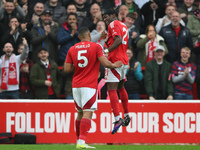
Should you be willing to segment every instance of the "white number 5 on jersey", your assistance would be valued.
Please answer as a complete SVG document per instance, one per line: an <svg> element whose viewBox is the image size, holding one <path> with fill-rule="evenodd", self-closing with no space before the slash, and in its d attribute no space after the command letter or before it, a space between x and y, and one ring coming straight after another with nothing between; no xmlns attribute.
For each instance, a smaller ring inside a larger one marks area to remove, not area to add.
<svg viewBox="0 0 200 150"><path fill-rule="evenodd" d="M123 32L126 32L122 39L122 44L126 45L127 44L127 40L126 42L125 39L128 35L128 31L124 26L123 28Z"/></svg>
<svg viewBox="0 0 200 150"><path fill-rule="evenodd" d="M81 56L81 54L86 53L87 53L87 50L80 50L82 51L78 51L78 60L82 60L85 62L83 63L78 63L78 66L82 68L86 66L87 66L88 62L88 60L85 56Z"/></svg>

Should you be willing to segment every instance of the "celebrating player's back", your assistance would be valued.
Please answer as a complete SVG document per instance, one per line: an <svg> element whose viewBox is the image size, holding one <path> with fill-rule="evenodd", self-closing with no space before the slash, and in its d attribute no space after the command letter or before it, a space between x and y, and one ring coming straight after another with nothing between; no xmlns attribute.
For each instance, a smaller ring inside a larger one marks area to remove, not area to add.
<svg viewBox="0 0 200 150"><path fill-rule="evenodd" d="M101 46L101 45L88 41L84 41L77 44L70 48L70 49L67 56L67 62L69 63L73 63L75 68L75 71L73 79L73 87L85 87L96 88L97 86L97 82L98 82L97 78L99 71L99 67L100 63L98 59L99 57L103 56L103 50Z"/></svg>

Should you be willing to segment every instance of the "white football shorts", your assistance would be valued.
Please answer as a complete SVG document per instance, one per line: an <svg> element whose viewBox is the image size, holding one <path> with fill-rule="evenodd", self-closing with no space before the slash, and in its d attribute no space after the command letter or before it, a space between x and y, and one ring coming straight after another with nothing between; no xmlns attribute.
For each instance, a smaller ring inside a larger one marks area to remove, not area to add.
<svg viewBox="0 0 200 150"><path fill-rule="evenodd" d="M124 65L123 63L122 67L118 68L114 68L112 69L106 68L105 71L105 82L120 82L122 80L126 80L126 74L128 67L128 65Z"/></svg>
<svg viewBox="0 0 200 150"><path fill-rule="evenodd" d="M76 108L78 112L85 111L93 111L93 113L96 109L97 111L97 102L98 94L97 89L84 87L80 87L82 88L72 88L73 96L75 103Z"/></svg>

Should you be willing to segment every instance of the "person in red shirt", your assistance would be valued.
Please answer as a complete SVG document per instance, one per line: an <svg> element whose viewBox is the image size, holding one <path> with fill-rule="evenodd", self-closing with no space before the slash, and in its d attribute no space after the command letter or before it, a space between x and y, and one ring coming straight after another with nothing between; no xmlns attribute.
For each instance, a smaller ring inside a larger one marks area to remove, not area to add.
<svg viewBox="0 0 200 150"><path fill-rule="evenodd" d="M115 119L114 128L112 132L112 134L116 133L120 126L127 126L131 120L129 115L128 104L128 96L126 91L124 87L124 83L126 79L125 75L127 71L129 58L126 53L128 44L128 30L125 24L120 21L116 20L116 15L115 10L111 9L107 10L104 16L104 20L108 26L108 28L107 35L104 31L102 34L102 38L106 41L107 40L106 45L107 43L108 49L103 50L105 51L103 52L108 53L108 60L109 60L113 63L117 61L122 61L123 64L121 68L111 69L106 69L106 71L105 76L108 87L108 91L110 99L111 106ZM119 94L122 104L124 111L124 120L120 117L119 102L117 91L119 92Z"/></svg>
<svg viewBox="0 0 200 150"><path fill-rule="evenodd" d="M75 69L75 70L72 82L72 88L75 104L78 114L75 122L76 128L77 143L76 148L96 148L89 146L85 143L87 134L91 126L91 121L93 112L97 109L97 88L98 78L100 63L105 67L112 68L122 67L122 62L120 61L113 63L107 60L103 53L103 49L101 45L96 43L91 42L91 37L89 29L83 26L79 31L79 37L81 41L70 48L67 54L64 66L64 70L67 74Z"/></svg>

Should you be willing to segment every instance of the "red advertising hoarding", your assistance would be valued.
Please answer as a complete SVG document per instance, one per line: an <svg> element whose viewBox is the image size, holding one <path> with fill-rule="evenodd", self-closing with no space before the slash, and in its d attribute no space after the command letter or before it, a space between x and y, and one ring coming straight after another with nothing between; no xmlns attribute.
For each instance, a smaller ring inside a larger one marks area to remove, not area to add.
<svg viewBox="0 0 200 150"><path fill-rule="evenodd" d="M93 115L92 126L88 134L87 143L200 143L200 101L143 101L145 100L138 101L129 101L129 105L130 115L132 120L128 127L121 127L117 134L112 135L111 133L113 126L114 118L112 114L109 101L105 100L99 100L98 109ZM0 126L1 124L0 132L12 132L13 134L20 133L30 133L37 136L37 143L75 143L76 141L74 122L77 114L74 105L73 101L69 100L0 100ZM119 108L122 112L122 107Z"/></svg>

